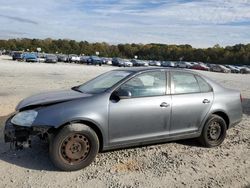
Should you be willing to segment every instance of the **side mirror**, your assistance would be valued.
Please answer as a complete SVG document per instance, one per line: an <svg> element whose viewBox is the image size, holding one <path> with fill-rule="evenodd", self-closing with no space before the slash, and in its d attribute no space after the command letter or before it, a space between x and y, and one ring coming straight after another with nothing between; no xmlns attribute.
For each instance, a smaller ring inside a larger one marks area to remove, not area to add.
<svg viewBox="0 0 250 188"><path fill-rule="evenodd" d="M132 95L130 91L119 89L117 92L117 96L121 99L127 99L131 98Z"/></svg>
<svg viewBox="0 0 250 188"><path fill-rule="evenodd" d="M120 89L118 90L113 92L111 96L111 100L117 101L117 102L122 99L127 99L131 98L132 95L131 92L124 90Z"/></svg>

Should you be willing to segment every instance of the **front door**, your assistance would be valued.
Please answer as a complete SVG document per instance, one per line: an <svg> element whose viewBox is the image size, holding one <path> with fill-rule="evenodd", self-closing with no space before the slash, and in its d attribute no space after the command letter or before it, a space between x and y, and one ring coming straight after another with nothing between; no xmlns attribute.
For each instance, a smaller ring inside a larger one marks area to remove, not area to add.
<svg viewBox="0 0 250 188"><path fill-rule="evenodd" d="M136 143L136 142L152 140L158 136L163 136L168 134L169 123L170 119L171 107L171 96L166 95L166 76L165 71L153 71L149 72L143 73L135 76L121 86L118 90L125 90L131 93L131 97L126 99L122 99L118 101L110 100L109 109L109 137L110 143L117 144L122 144L123 142L130 143Z"/></svg>

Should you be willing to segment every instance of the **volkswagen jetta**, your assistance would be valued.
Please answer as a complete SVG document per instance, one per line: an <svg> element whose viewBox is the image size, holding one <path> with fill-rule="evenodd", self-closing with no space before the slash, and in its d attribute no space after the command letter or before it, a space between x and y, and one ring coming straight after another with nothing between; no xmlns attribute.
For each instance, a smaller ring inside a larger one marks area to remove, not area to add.
<svg viewBox="0 0 250 188"><path fill-rule="evenodd" d="M32 137L49 138L49 155L55 166L63 170L71 171L81 169L87 166L92 162L99 151L164 142L172 140L184 139L197 137L204 147L214 147L220 145L226 137L226 131L241 121L242 115L241 95L239 91L225 88L206 77L194 71L160 68L126 68L111 71L103 74L81 85L73 87L69 90L60 91L38 94L25 99L18 104L15 113L6 121L5 130L5 142L13 142L18 149L30 144Z"/></svg>

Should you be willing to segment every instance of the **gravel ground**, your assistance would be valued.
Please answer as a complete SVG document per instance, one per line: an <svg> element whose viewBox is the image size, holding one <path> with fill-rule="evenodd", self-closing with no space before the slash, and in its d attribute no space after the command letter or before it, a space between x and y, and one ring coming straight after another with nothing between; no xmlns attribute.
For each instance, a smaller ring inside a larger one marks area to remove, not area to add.
<svg viewBox="0 0 250 188"><path fill-rule="evenodd" d="M234 128L229 130L226 140L220 147L208 149L200 147L195 140L187 140L143 147L134 148L101 153L97 157L94 163L82 170L75 172L63 172L57 171L50 161L48 155L48 149L47 144L39 141L35 142L32 148L20 151L14 151L10 150L9 145L3 143L3 137L1 133L0 150L0 187L115 187L234 187L250 187L250 75L230 74L203 72L206 75L216 80L227 87L241 90L244 99L243 103L244 113L243 121L239 125ZM68 88L72 86L77 85L101 73L113 69L113 67L107 66L99 67L79 65L63 64L34 64L10 61L8 56L0 56L0 128L2 133L3 127L3 123L8 115L13 112L16 105L21 99L33 94L45 91Z"/></svg>

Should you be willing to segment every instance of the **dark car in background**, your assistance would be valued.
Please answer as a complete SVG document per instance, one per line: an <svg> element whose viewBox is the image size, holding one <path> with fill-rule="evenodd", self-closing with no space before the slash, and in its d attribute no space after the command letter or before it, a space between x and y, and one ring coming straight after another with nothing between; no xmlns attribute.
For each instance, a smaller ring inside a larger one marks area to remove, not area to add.
<svg viewBox="0 0 250 188"><path fill-rule="evenodd" d="M126 59L118 58L113 58L112 61L112 65L114 66L125 67L129 67L133 66L133 64L130 60Z"/></svg>
<svg viewBox="0 0 250 188"><path fill-rule="evenodd" d="M58 62L67 62L68 60L68 56L64 54L60 54L58 55L57 56Z"/></svg>
<svg viewBox="0 0 250 188"><path fill-rule="evenodd" d="M90 57L88 56L81 56L80 59L80 63L87 63Z"/></svg>
<svg viewBox="0 0 250 188"><path fill-rule="evenodd" d="M17 60L22 61L23 59L23 52L19 52L15 51L16 52L12 52L12 58L13 60Z"/></svg>
<svg viewBox="0 0 250 188"><path fill-rule="evenodd" d="M97 65L101 66L102 64L103 63L101 58L97 56L90 56L87 62L87 64Z"/></svg>
<svg viewBox="0 0 250 188"><path fill-rule="evenodd" d="M230 68L231 73L240 73L240 68L237 67L232 65L225 65L225 68L226 66L229 70Z"/></svg>
<svg viewBox="0 0 250 188"><path fill-rule="evenodd" d="M135 66L149 66L149 63L147 61L135 59L132 59L131 61L134 67Z"/></svg>
<svg viewBox="0 0 250 188"><path fill-rule="evenodd" d="M56 55L52 54L47 54L45 59L45 63L57 63L58 60Z"/></svg>
<svg viewBox="0 0 250 188"><path fill-rule="evenodd" d="M120 63L118 62L122 61L122 59L117 57L113 57L115 58L112 58L112 65L115 66L119 66Z"/></svg>

